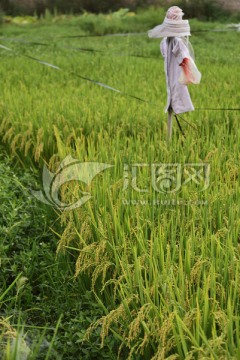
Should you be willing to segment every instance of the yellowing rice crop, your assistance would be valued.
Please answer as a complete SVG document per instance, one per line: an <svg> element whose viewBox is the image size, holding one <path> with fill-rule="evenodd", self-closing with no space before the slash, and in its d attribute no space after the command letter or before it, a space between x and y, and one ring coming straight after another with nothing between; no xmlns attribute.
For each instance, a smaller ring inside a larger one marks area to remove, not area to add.
<svg viewBox="0 0 240 360"><path fill-rule="evenodd" d="M175 122L172 143L166 143L166 116L163 111L166 100L165 80L158 40L153 41L144 36L80 38L65 39L55 36L68 33L76 35L78 24L70 20L61 24L33 26L25 29L10 27L1 31L0 43L11 48L15 52L1 50L1 64L0 134L2 143L25 167L36 165L41 172L45 160L53 173L68 155L82 162L99 162L114 165L97 176L89 186L75 181L64 184L60 190L62 202L70 203L82 196L81 190L91 192L91 199L80 207L70 211L58 211L64 229L59 236L58 253L71 249L75 252L76 276L82 278L82 292L90 290L94 293L96 302L105 314L92 323L85 335L85 341L91 341L91 335L100 329L101 345L109 334L120 343L115 355L122 359L240 359L239 300L240 296L239 189L239 111L198 110L183 116L196 130L181 121L186 137L182 136ZM191 40L196 53L196 62L202 74L201 85L189 87L195 108L238 108L240 103L239 82L239 32L215 33L196 33ZM197 182L190 181L175 192L154 191L151 181L150 166L160 164L210 164L209 187L202 192ZM138 172L138 188L148 188L145 192L138 192L130 185L124 190L124 164L130 169L135 163L147 165ZM77 77L71 72L103 83L127 93L150 101L145 103L111 91ZM33 38L50 46L28 44L4 39L2 35L17 38ZM23 56L23 53L61 67L61 71L43 65ZM101 50L105 52L78 51L77 47ZM193 21L192 26L196 29L208 26ZM130 56L140 54L148 57Z"/></svg>

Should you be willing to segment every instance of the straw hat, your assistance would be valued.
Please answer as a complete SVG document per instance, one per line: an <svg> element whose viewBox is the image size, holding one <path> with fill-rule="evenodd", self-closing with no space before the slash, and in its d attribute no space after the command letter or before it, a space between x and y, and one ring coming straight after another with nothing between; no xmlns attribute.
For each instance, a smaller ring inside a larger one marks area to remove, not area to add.
<svg viewBox="0 0 240 360"><path fill-rule="evenodd" d="M152 29L148 31L148 35L150 38L169 37L173 37L178 36L176 37L190 36L190 28L188 20L182 20L182 18L184 14L182 10L177 6L173 6L168 9L165 18L162 24L157 26Z"/></svg>

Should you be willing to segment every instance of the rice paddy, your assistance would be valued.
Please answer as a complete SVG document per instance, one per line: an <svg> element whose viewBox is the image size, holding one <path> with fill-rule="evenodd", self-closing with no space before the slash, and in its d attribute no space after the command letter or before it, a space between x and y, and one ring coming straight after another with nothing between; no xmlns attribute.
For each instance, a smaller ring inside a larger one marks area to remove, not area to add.
<svg viewBox="0 0 240 360"><path fill-rule="evenodd" d="M101 17L73 17L55 22L41 22L27 26L5 25L0 29L0 43L14 51L1 50L0 138L5 148L21 166L23 170L38 169L40 190L43 165L47 164L53 174L68 155L80 162L97 162L112 165L86 185L75 180L62 184L59 195L63 203L70 204L81 198L83 192L91 193L91 198L81 206L72 210L57 209L50 215L61 225L51 229L58 238L57 253L68 262L66 253L71 252L75 263L75 274L80 290L75 296L91 292L101 313L84 332L83 341L89 343L88 355L81 355L81 359L91 359L91 339L98 334L101 347L109 336L116 345L113 352L102 359L189 359L240 359L240 271L239 160L240 146L239 111L203 110L239 108L240 98L239 45L239 32L193 32L191 39L198 67L202 74L202 83L197 86L190 86L190 92L196 111L182 116L193 128L180 119L186 137L181 134L175 122L172 141L166 142L167 120L164 111L166 100L165 78L158 40L148 39L146 35L65 38L64 36L129 31L146 31L158 22L154 10L120 20ZM203 23L194 20L190 23L193 30L224 28L223 24ZM147 101L143 102L125 95L116 93L82 78L78 75L104 84ZM190 178L188 173L200 168L208 165L207 184L203 172ZM30 56L59 67L60 71L26 57ZM181 171L180 187L176 190L176 171ZM75 342L74 348L83 346Z"/></svg>

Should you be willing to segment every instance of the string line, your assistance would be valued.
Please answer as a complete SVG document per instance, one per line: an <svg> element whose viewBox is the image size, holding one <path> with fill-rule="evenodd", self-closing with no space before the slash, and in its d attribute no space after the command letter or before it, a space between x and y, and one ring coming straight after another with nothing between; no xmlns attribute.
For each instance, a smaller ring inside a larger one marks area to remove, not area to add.
<svg viewBox="0 0 240 360"><path fill-rule="evenodd" d="M142 102L150 104L158 108L159 108L159 105L150 101L134 95L129 94L101 82L81 75L74 72L63 69L57 66L29 55L23 54L17 54L24 57L37 62L41 64L52 68L59 71L66 71L72 75L81 79L92 83L99 86L103 87L108 90L116 92L124 96L126 96ZM200 111L240 111L240 108L195 108L195 110ZM195 130L198 131L198 129L188 122L178 114L173 115L175 116L178 126L182 134L184 135L183 131L179 122L178 117L185 122ZM0 43L0 48L4 50L16 53L14 50L1 44Z"/></svg>

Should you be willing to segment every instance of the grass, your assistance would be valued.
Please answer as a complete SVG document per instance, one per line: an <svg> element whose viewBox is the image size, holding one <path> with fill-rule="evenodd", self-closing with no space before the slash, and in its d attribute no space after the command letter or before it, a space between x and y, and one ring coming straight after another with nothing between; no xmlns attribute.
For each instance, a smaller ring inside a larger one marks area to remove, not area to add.
<svg viewBox="0 0 240 360"><path fill-rule="evenodd" d="M105 348L99 351L100 342L96 334L93 344L86 343L80 347L74 343L80 344L86 330L92 321L103 314L101 308L94 303L93 295L85 289L80 279L74 279L74 253L70 250L62 257L60 253L56 258L57 238L49 228L53 227L60 230L62 226L56 226L56 217L50 207L44 207L31 195L30 190L37 187L37 174L34 169L22 170L1 148L0 165L0 194L1 198L0 213L0 260L1 273L0 278L1 289L0 294L0 358L7 360L25 359L18 354L27 350L31 359L60 359L64 358L75 359L79 356L84 356L87 360L90 346L92 354L96 353L100 357L102 353L111 353L111 348L115 346L110 338ZM112 359L106 355L104 359Z"/></svg>
<svg viewBox="0 0 240 360"><path fill-rule="evenodd" d="M239 145L238 111L197 111L185 115L186 120L196 125L198 132L181 122L187 137L183 139L175 123L172 143L166 143L166 117L163 111L166 100L165 82L162 59L159 54L159 42L143 36L59 39L56 35L127 31L145 31L157 23L157 13L149 11L129 18L111 20L109 25L104 15L87 19L92 25L86 28L86 17L76 17L51 24L42 22L26 27L4 26L1 31L4 36L45 41L49 46L20 43L2 38L1 43L14 49L17 53L2 51L1 71L4 75L0 111L1 124L0 133L5 148L27 169L39 168L39 177L45 160L53 173L68 154L80 161L96 161L115 165L97 176L88 187L75 181L65 184L60 190L62 201L68 203L80 197L80 191L91 191L92 198L77 210L43 214L47 233L50 226L59 240L57 246L46 245L46 256L41 267L36 256L26 276L36 274L40 293L47 292L49 308L46 317L56 324L62 312L64 324L55 340L58 352L63 355L70 337L73 358L82 351L79 358L90 359L98 358L121 359L238 359L240 355L239 312L239 183L238 179ZM221 33L199 32L190 39L196 52L196 61L203 76L201 85L189 87L195 108L235 108L239 105L238 33L232 32ZM200 192L200 187L194 182L187 183L177 192L168 193L160 177L156 190L151 186L151 164L167 164L208 163L210 167L210 184L207 190ZM148 189L147 193L139 193L130 186L124 191L124 164L129 166L128 176L131 180L131 167L135 162L149 165L139 171L137 186ZM112 92L73 76L71 72L100 81L128 93L151 101L143 103ZM32 246L40 248L37 233L41 233L42 220L36 223L30 216L29 227L33 232ZM60 72L25 58L24 53L58 66L65 70ZM56 248L63 265L50 268L48 276L43 270L53 259ZM192 21L192 29L218 28L220 23L203 23ZM24 309L29 309L36 300L26 288L27 300ZM77 47L104 50L104 54L78 51ZM123 55L138 54L156 57L151 59ZM21 261L29 263L26 249L20 257ZM34 315L33 324L42 326L43 322ZM16 244L28 245L21 234ZM19 254L10 261L18 265ZM48 220L57 218L58 222L49 225ZM34 203L38 220L41 212ZM84 317L86 305L91 315ZM84 304L83 308L76 306L78 302ZM153 201L158 201L158 206L153 206ZM76 282L72 280L74 270ZM16 277L20 270L17 265ZM75 310L67 314L73 306Z"/></svg>

